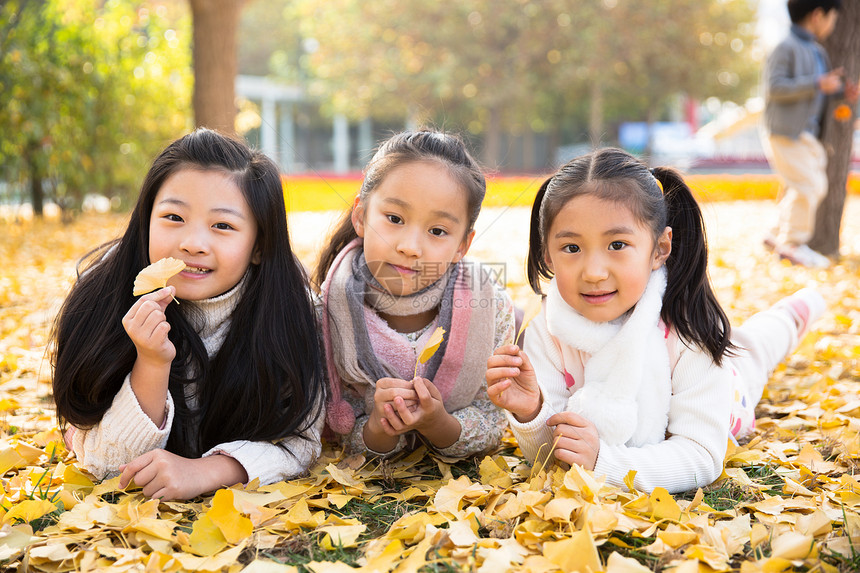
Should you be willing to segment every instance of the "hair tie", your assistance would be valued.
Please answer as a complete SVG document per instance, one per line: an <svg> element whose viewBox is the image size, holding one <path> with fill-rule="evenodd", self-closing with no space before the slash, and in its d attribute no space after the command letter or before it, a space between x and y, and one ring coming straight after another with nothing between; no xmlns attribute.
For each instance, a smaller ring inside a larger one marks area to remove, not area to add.
<svg viewBox="0 0 860 573"><path fill-rule="evenodd" d="M660 190L662 194L666 194L662 183L656 175L656 169L658 168L651 168L650 167L649 172L651 174Z"/></svg>

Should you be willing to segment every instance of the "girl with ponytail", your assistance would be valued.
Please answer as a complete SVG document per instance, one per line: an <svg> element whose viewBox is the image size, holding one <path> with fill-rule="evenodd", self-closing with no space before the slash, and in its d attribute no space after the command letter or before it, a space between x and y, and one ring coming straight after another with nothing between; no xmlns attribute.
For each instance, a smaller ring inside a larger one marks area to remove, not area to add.
<svg viewBox="0 0 860 573"><path fill-rule="evenodd" d="M710 285L707 270L707 245L701 212L688 186L677 172L668 168L651 169L623 150L600 149L565 164L540 187L532 210L527 274L532 289L540 295L546 285L542 312L533 321L523 351L512 345L500 347L488 361L487 382L490 399L505 410L523 453L532 460L552 455L558 462L581 465L621 487L630 469L635 471L634 487L648 492L659 486L676 493L711 484L721 473L728 437L737 438L752 431L755 425L754 408L774 367L791 351L825 307L818 292L805 288L750 319L742 326L733 330Z"/></svg>
<svg viewBox="0 0 860 573"><path fill-rule="evenodd" d="M424 444L448 457L465 457L497 447L506 428L506 415L487 399L484 364L496 348L513 342L513 306L502 285L497 285L485 266L464 258L475 234L474 227L486 189L485 177L459 137L435 131L404 131L383 142L367 166L361 189L321 255L315 278L321 286L322 334L330 389L326 417L329 428L340 436L348 450L387 455ZM420 358L440 328L445 335L434 354Z"/></svg>

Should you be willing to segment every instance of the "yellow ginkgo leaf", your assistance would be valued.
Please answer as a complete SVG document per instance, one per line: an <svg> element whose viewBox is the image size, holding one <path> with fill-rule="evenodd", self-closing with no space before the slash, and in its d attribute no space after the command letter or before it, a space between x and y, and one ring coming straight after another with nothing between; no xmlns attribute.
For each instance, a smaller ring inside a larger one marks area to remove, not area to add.
<svg viewBox="0 0 860 573"><path fill-rule="evenodd" d="M650 497L652 512L652 516L655 520L660 519L680 520L681 515L681 511L680 507L674 499L665 488L658 487L653 490Z"/></svg>
<svg viewBox="0 0 860 573"><path fill-rule="evenodd" d="M14 523L17 521L28 523L58 509L54 504L49 501L41 499L33 499L24 501L13 507L7 512L3 518L3 523Z"/></svg>
<svg viewBox="0 0 860 573"><path fill-rule="evenodd" d="M418 363L426 363L436 352L444 339L445 329L438 326L429 339L419 355L415 365L415 371L414 376L417 376Z"/></svg>
<svg viewBox="0 0 860 573"><path fill-rule="evenodd" d="M233 492L229 489L219 489L213 498L211 509L206 513L214 525L218 527L227 542L233 544L237 544L251 535L253 531L253 523L236 509L233 500Z"/></svg>
<svg viewBox="0 0 860 573"><path fill-rule="evenodd" d="M203 514L195 521L189 538L190 544L188 548L191 552L201 556L211 556L221 551L228 545L227 541L219 528L207 514Z"/></svg>
<svg viewBox="0 0 860 573"><path fill-rule="evenodd" d="M532 298L524 311L523 319L514 341L514 344L518 344L520 337L527 327L531 320L535 318L540 312L542 308L542 298Z"/></svg>
<svg viewBox="0 0 860 573"><path fill-rule="evenodd" d="M133 290L133 295L136 296L142 295L153 291L165 287L168 279L185 269L185 264L183 261L170 257L159 260L141 270L135 279Z"/></svg>

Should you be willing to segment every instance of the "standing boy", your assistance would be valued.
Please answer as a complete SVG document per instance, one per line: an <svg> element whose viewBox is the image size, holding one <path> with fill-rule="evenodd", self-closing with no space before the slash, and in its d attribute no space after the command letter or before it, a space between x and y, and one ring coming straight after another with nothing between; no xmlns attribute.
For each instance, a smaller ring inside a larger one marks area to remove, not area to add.
<svg viewBox="0 0 860 573"><path fill-rule="evenodd" d="M785 191L780 201L777 224L764 241L767 247L775 250L781 257L799 265L822 268L829 266L830 260L807 245L813 234L817 208L827 192L827 156L819 137L826 96L842 91L842 68L831 70L828 55L819 43L833 32L842 0L788 0L788 9L792 24L789 35L779 44L767 59L765 75L765 149L770 163L780 179Z"/></svg>

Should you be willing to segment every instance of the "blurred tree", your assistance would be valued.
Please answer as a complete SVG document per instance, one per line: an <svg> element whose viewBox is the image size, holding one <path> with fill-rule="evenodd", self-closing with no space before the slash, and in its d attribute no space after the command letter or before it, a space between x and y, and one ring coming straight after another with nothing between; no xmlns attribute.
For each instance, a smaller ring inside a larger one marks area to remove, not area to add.
<svg viewBox="0 0 860 573"><path fill-rule="evenodd" d="M0 130L3 134L0 144L0 155L3 159L4 180L15 179L9 174L16 174L19 180L30 181L29 190L34 212L41 217L44 201L44 182L47 177L48 159L45 149L50 147L52 130L59 122L59 110L53 98L60 98L75 86L65 68L64 54L56 48L57 15L42 4L11 0L2 6L5 38L0 63L0 83L3 100L0 106Z"/></svg>
<svg viewBox="0 0 860 573"><path fill-rule="evenodd" d="M618 34L622 44L617 62L613 66L617 73L616 89L623 90L635 98L637 109L644 109L648 123L655 122L679 94L696 99L714 96L724 100L746 100L758 79L758 65L751 56L754 37L754 7L746 0L725 1L721 0L656 0L648 2L621 0L612 12L616 28L639 32L631 34Z"/></svg>
<svg viewBox="0 0 860 573"><path fill-rule="evenodd" d="M193 51L194 85L193 102L196 125L214 128L229 133L234 133L236 112L235 95L235 80L237 73L237 31L244 0L189 0L193 21Z"/></svg>
<svg viewBox="0 0 860 573"><path fill-rule="evenodd" d="M190 36L188 22L177 21L179 31L171 27L164 8L144 3L132 8L127 2L110 0L98 8L89 0L49 0L30 2L11 0L0 7L0 29L13 15L17 23L10 30L0 53L0 168L0 179L10 183L27 183L34 212L40 215L46 195L65 208L79 209L85 193L98 193L123 200L132 197L148 162L167 142L189 127L190 74L187 43L180 40Z"/></svg>
<svg viewBox="0 0 860 573"><path fill-rule="evenodd" d="M416 24L443 18L449 7L436 3L403 2L398 0L382 0L371 3L363 3L352 0L332 0L322 3L311 0L295 0L291 8L304 38L304 53L301 58L301 65L310 72L309 92L326 100L325 110L330 113L344 113L353 118L368 117L387 119L419 116L425 110L433 107L435 96L434 89L444 89L439 85L445 70L449 52L444 45L432 45L426 41L431 27Z"/></svg>
<svg viewBox="0 0 860 573"><path fill-rule="evenodd" d="M259 76L274 74L294 84L301 82L299 59L302 54L301 35L289 9L292 0L269 0L265 1L248 2L242 11L238 33L238 73Z"/></svg>
<svg viewBox="0 0 860 573"><path fill-rule="evenodd" d="M839 256L841 222L843 215L846 192L847 178L851 164L853 137L856 118L857 104L848 106L855 111L846 118L837 119L836 109L841 105L845 105L845 101L831 100L825 112L825 118L821 138L828 155L827 175L828 179L828 193L817 210L815 232L809 243L810 247L826 255ZM860 27L860 3L848 1L843 3L834 33L824 43L834 68L840 67L844 68L846 78L855 83L860 77L860 36L857 32Z"/></svg>
<svg viewBox="0 0 860 573"><path fill-rule="evenodd" d="M313 92L331 101L330 110L358 116L412 116L457 122L484 139L484 162L493 166L504 157L499 144L502 129L515 132L556 132L573 117L587 121L593 144L606 140L606 119L653 120L663 118L680 93L696 99L708 96L745 100L757 80L756 62L751 58L753 6L748 0L661 0L640 3L633 0L541 0L462 0L456 3L429 3L416 0L380 0L370 3L347 0L294 0L295 15L310 49L302 61L314 79Z"/></svg>
<svg viewBox="0 0 860 573"><path fill-rule="evenodd" d="M465 0L455 3L433 3L393 0L365 3L348 0L334 0L323 4L309 0L295 0L294 10L305 37L306 54L302 60L312 78L311 93L330 101L329 111L343 113L355 118L368 116L385 120L407 117L408 123L419 124L433 120L442 124L457 123L484 137L484 161L493 166L500 157L501 128L521 109L529 93L530 52L520 50L532 39L528 36L533 20L542 13L535 6L518 2L494 2L490 0Z"/></svg>

